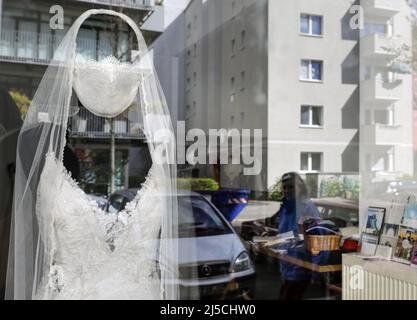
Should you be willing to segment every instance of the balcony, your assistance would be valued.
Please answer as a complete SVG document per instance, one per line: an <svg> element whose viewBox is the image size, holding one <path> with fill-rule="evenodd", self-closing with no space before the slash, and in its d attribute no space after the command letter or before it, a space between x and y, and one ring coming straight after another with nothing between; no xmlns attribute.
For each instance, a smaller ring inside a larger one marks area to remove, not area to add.
<svg viewBox="0 0 417 320"><path fill-rule="evenodd" d="M103 118L100 118L94 115L85 108L81 107L76 115L71 118L69 129L71 137L77 138L100 139L110 139L111 135L110 131L111 127L110 122ZM116 139L121 139L142 140L146 138L143 133L142 124L131 122L122 116L115 118L113 127Z"/></svg>
<svg viewBox="0 0 417 320"><path fill-rule="evenodd" d="M406 143L402 126L396 125L389 125L375 124L373 125L367 125L363 127L361 134L363 134L363 138L366 145L394 145L404 143Z"/></svg>
<svg viewBox="0 0 417 320"><path fill-rule="evenodd" d="M398 46L398 41L394 38L379 34L371 34L362 38L360 42L361 57L378 58L394 58L396 55L395 50Z"/></svg>
<svg viewBox="0 0 417 320"><path fill-rule="evenodd" d="M105 6L113 6L129 8L133 9L146 10L151 10L155 5L155 0L74 0L76 1L88 3L97 4Z"/></svg>
<svg viewBox="0 0 417 320"><path fill-rule="evenodd" d="M379 78L375 78L377 79L372 79L363 81L360 86L361 94L361 99L365 101L376 102L380 101L381 102L393 102L401 99L401 80L397 80L392 82L387 82Z"/></svg>
<svg viewBox="0 0 417 320"><path fill-rule="evenodd" d="M361 0L361 5L364 9L365 15L372 16L377 16L389 18L397 14L401 11L401 1L395 0Z"/></svg>
<svg viewBox="0 0 417 320"><path fill-rule="evenodd" d="M35 64L46 65L50 62L56 49L57 49L62 39L62 36L32 32L26 32L6 30L2 30L0 34L0 61ZM99 59L108 56L112 54L112 50L105 38L103 41L98 41L85 38L77 38L77 52L93 59Z"/></svg>

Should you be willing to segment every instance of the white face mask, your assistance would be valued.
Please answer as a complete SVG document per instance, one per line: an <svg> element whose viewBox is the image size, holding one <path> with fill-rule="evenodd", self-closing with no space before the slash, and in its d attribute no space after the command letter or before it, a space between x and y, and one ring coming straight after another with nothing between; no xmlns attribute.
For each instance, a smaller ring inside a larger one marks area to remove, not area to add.
<svg viewBox="0 0 417 320"><path fill-rule="evenodd" d="M126 63L122 63L114 57L109 57L100 61L88 60L78 55L75 68L73 87L82 105L95 115L103 117L112 118L124 112L133 102L137 96L141 78L141 74L139 64Z"/></svg>

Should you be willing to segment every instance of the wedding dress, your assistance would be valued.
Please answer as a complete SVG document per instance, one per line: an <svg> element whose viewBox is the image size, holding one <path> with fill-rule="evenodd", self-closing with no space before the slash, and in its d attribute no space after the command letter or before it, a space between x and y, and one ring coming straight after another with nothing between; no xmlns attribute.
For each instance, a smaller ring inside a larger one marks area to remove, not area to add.
<svg viewBox="0 0 417 320"><path fill-rule="evenodd" d="M51 268L48 275L43 279L36 299L160 299L160 283L156 262L158 258L155 242L158 238L162 209L160 205L161 201L156 201L156 188L151 169L146 181L133 201L129 203L123 211L118 214L106 214L93 202L88 199L86 195L75 183L66 171L61 162L57 161L53 153L48 153L38 189L37 213L39 224L45 228L41 233L48 236L44 240L49 247Z"/></svg>
<svg viewBox="0 0 417 320"><path fill-rule="evenodd" d="M178 299L178 271L177 222L175 144L172 126L166 102L142 36L136 24L125 15L109 10L90 10L80 16L71 28L58 49L34 97L20 135L17 157L16 182L6 296L11 299ZM132 123L142 122L152 160L152 167L144 183L133 200L119 214L112 214L102 211L80 188L65 169L63 163L63 150L73 89L79 99L87 109L97 116L112 118L124 113ZM135 63L122 63L112 56L97 62L76 55L76 38L81 25L89 16L98 14L115 16L124 20L134 31L138 40L138 49ZM29 138L36 151L32 151L25 144Z"/></svg>

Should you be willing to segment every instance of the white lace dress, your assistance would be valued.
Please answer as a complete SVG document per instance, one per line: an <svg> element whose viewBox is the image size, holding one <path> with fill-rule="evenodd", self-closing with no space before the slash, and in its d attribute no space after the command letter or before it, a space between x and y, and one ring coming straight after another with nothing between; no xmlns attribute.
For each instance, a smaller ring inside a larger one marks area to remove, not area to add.
<svg viewBox="0 0 417 320"><path fill-rule="evenodd" d="M157 265L159 243L158 239L161 223L160 206L163 201L157 201L156 188L151 170L144 185L133 201L132 200L120 214L108 214L103 211L77 186L63 166L61 162L57 161L53 153L48 153L38 187L37 207L36 211L44 248L47 270L41 276L40 286L35 294L34 299L160 299L162 294Z"/></svg>

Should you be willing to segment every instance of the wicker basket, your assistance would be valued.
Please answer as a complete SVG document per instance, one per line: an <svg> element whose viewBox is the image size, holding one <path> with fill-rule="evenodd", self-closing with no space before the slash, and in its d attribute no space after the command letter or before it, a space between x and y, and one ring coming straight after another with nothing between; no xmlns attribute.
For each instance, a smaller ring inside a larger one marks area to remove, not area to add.
<svg viewBox="0 0 417 320"><path fill-rule="evenodd" d="M324 235L326 236L318 235L308 235L304 235L306 249L313 255L318 255L322 251L335 251L340 250L340 242L343 236L337 235Z"/></svg>

